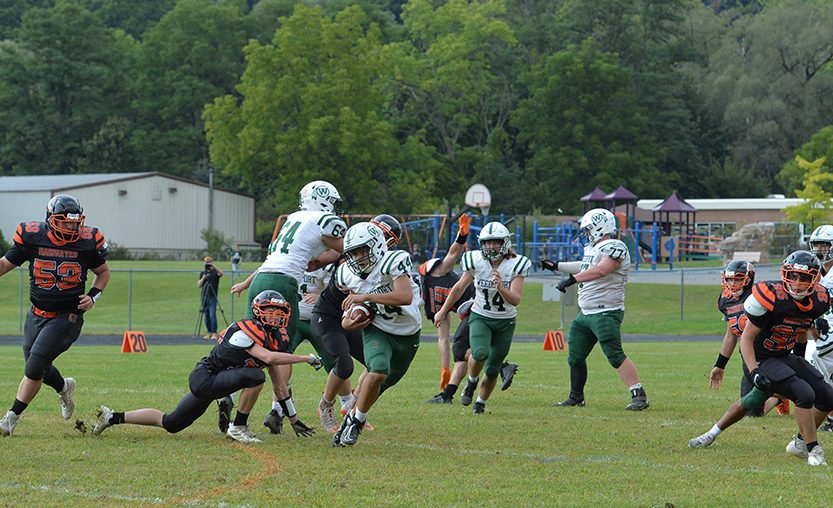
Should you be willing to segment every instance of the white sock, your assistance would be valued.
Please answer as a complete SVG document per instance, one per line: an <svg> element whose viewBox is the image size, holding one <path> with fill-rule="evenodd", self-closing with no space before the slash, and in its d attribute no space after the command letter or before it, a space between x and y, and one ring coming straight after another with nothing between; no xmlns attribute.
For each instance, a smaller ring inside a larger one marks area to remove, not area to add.
<svg viewBox="0 0 833 508"><path fill-rule="evenodd" d="M468 380L469 382L474 384L479 382L479 376L475 377L468 376Z"/></svg>
<svg viewBox="0 0 833 508"><path fill-rule="evenodd" d="M346 395L339 395L340 402L342 407L346 405L351 401L353 396L351 392L350 394Z"/></svg>
<svg viewBox="0 0 833 508"><path fill-rule="evenodd" d="M707 434L714 439L714 438L718 437L721 432L722 432L720 428L719 428L716 423L708 432Z"/></svg>
<svg viewBox="0 0 833 508"><path fill-rule="evenodd" d="M272 405L272 410L277 412L280 416L284 416L283 410L279 402L273 402Z"/></svg>
<svg viewBox="0 0 833 508"><path fill-rule="evenodd" d="M354 418L357 420L361 422L366 422L367 418L367 413L362 412L356 408L354 412Z"/></svg>
<svg viewBox="0 0 833 508"><path fill-rule="evenodd" d="M479 396L478 395L476 402L477 403L483 404L485 405L487 401L483 399Z"/></svg>
<svg viewBox="0 0 833 508"><path fill-rule="evenodd" d="M629 389L629 390L633 390L637 389L642 388L642 387L641 383L637 383L635 384L630 386Z"/></svg>

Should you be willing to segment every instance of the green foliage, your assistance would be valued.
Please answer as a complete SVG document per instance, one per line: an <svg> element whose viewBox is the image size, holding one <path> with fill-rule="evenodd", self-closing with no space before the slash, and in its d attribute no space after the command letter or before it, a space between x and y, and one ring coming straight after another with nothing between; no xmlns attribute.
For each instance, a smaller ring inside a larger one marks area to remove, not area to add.
<svg viewBox="0 0 833 508"><path fill-rule="evenodd" d="M114 242L108 242L110 251L109 249L108 261L121 260L129 260L134 259L130 251L127 247L120 245Z"/></svg>
<svg viewBox="0 0 833 508"><path fill-rule="evenodd" d="M804 159L800 156L796 156L796 164L805 171L804 189L796 191L797 196L806 200L801 204L785 208L784 212L789 220L807 224L828 222L833 214L833 173L823 171L823 167L827 159L823 157L811 162Z"/></svg>
<svg viewBox="0 0 833 508"><path fill-rule="evenodd" d="M815 161L822 158L826 161L821 166L822 172L833 173L833 167L829 161L833 161L833 126L827 126L815 133L796 153L796 158L784 164L778 176L778 180L783 189L793 196L797 190L803 186L807 176L807 166L798 164L800 159Z"/></svg>
<svg viewBox="0 0 833 508"><path fill-rule="evenodd" d="M225 237L223 233L217 230L207 229L203 229L200 233L200 237L206 244L205 250L207 255L217 260L229 258L232 252L231 241Z"/></svg>
<svg viewBox="0 0 833 508"><path fill-rule="evenodd" d="M7 252L11 247L11 246L4 236L2 230L0 230L0 256L1 256Z"/></svg>

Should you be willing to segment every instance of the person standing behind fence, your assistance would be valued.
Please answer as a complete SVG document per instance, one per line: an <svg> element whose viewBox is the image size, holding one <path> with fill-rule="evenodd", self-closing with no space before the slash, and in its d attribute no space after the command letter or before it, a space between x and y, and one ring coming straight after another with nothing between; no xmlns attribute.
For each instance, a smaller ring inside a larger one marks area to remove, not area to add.
<svg viewBox="0 0 833 508"><path fill-rule="evenodd" d="M217 323L216 310L218 301L217 299L219 284L219 280L224 274L219 268L214 265L214 260L209 256L204 257L205 266L197 282L197 287L202 289L201 296L201 310L204 314L207 333L203 338L209 340L218 338L217 331Z"/></svg>
<svg viewBox="0 0 833 508"><path fill-rule="evenodd" d="M232 271L236 273L237 271L238 273L240 269L240 265L242 258L241 254L239 251L235 251L232 256L231 260L232 264Z"/></svg>
<svg viewBox="0 0 833 508"><path fill-rule="evenodd" d="M588 374L586 359L598 341L610 364L617 372L620 378L629 388L632 400L624 409L636 411L647 409L649 405L646 393L640 382L636 366L624 354L621 343L621 325L624 315L625 290L630 262L629 250L624 243L612 237L616 230L616 217L607 209L593 209L586 213L580 221L580 234L589 240L585 247L583 260L574 262L542 261L542 267L549 270L566 272L570 275L558 284L559 291L566 292L566 288L578 283L578 302L580 310L578 317L572 322L568 336L568 364L570 368L570 393L567 400L553 404L560 407L585 405L584 388Z"/></svg>

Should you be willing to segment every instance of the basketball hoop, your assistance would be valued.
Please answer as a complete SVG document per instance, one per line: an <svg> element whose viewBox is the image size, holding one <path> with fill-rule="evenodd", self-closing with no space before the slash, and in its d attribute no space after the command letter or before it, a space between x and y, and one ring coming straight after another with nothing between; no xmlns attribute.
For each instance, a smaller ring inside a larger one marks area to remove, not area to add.
<svg viewBox="0 0 833 508"><path fill-rule="evenodd" d="M465 204L471 207L480 209L483 216L487 216L491 205L491 197L489 189L485 185L477 183L473 185L467 190L465 198Z"/></svg>

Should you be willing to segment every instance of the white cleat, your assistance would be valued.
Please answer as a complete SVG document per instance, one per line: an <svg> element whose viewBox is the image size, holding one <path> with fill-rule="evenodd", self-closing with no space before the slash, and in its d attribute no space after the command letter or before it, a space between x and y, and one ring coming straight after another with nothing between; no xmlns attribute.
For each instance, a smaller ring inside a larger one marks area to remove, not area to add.
<svg viewBox="0 0 833 508"><path fill-rule="evenodd" d="M688 447L692 449L701 448L706 448L710 446L715 440L709 433L705 433L692 439L688 443Z"/></svg>
<svg viewBox="0 0 833 508"><path fill-rule="evenodd" d="M14 430L20 417L20 416L9 410L3 417L0 421L0 435L8 436L12 436Z"/></svg>
<svg viewBox="0 0 833 508"><path fill-rule="evenodd" d="M244 425L236 426L231 422L226 433L227 437L236 441L243 443L258 443L262 442L255 434L250 431L248 425Z"/></svg>
<svg viewBox="0 0 833 508"><path fill-rule="evenodd" d="M820 445L816 445L808 454L808 465L814 466L827 465L825 460L824 453Z"/></svg>
<svg viewBox="0 0 833 508"><path fill-rule="evenodd" d="M808 453L805 441L797 436L794 436L789 443L786 448L787 453L800 458L808 458ZM822 461L823 459L823 452L822 454Z"/></svg>
<svg viewBox="0 0 833 508"><path fill-rule="evenodd" d="M334 411L333 404L327 405L322 398L319 404L317 411L319 417L322 425L327 431L336 432L339 426L336 420Z"/></svg>
<svg viewBox="0 0 833 508"><path fill-rule="evenodd" d="M72 378L64 378L65 384L63 391L59 392L59 400L62 415L65 420L69 420L72 416L74 412L75 406L73 395L76 388L76 381Z"/></svg>
<svg viewBox="0 0 833 508"><path fill-rule="evenodd" d="M111 426L110 420L113 416L113 411L106 406L101 405L96 413L96 424L92 432L96 436L100 435L105 429Z"/></svg>

